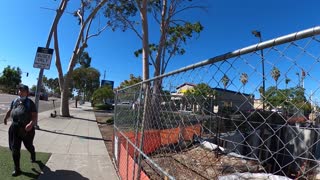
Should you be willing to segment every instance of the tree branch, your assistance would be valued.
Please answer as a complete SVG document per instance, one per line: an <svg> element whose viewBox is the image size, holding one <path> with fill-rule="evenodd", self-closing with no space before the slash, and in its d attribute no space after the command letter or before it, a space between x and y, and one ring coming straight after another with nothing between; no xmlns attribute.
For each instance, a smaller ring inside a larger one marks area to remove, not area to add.
<svg viewBox="0 0 320 180"><path fill-rule="evenodd" d="M108 26L109 25L105 25L104 27L99 30L98 31L97 33L89 35L87 38L88 39L93 38L91 37L99 36Z"/></svg>
<svg viewBox="0 0 320 180"><path fill-rule="evenodd" d="M138 37L139 38L142 40L142 37L131 22L126 18L123 17L121 13L119 17L123 22L124 20L125 24L128 24L130 29L134 31Z"/></svg>
<svg viewBox="0 0 320 180"><path fill-rule="evenodd" d="M60 53L59 49L58 36L57 32L55 29L54 36L54 46L56 58L55 59L55 64L57 68L59 80L60 90L62 90L63 85L64 81L63 72L61 64Z"/></svg>
<svg viewBox="0 0 320 180"><path fill-rule="evenodd" d="M73 52L68 68L68 72L72 72L73 69L76 63L76 59L77 55L78 55L82 52L86 45L84 42L80 48L80 43L83 37L83 34L87 25L93 18L97 13L104 5L108 0L102 0L94 9L90 14L87 19L86 19L81 27L76 44L75 45ZM87 40L83 41L86 42Z"/></svg>
<svg viewBox="0 0 320 180"><path fill-rule="evenodd" d="M193 5L195 6L189 5L191 6L188 6L179 10L176 11L171 15L174 16L188 9L196 9L197 8L206 10L205 9L205 7L203 6L199 6Z"/></svg>

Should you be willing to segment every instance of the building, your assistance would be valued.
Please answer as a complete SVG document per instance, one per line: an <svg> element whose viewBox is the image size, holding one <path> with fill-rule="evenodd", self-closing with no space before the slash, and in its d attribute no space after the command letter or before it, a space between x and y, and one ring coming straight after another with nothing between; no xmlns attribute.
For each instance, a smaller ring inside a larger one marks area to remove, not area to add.
<svg viewBox="0 0 320 180"><path fill-rule="evenodd" d="M180 105L180 110L198 111L200 107L198 106L206 106L206 108L213 108L212 111L215 112L220 108L227 107L230 109L237 111L248 111L254 108L254 96L249 94L233 91L220 88L212 88L216 93L217 94L213 97L204 98L203 101L208 101L206 104L202 102L202 105L196 104L192 104L190 100L186 99L185 94L186 91L192 89L197 86L194 84L189 83L185 83L175 88L177 89L176 93L171 93L171 100L175 102L179 107Z"/></svg>

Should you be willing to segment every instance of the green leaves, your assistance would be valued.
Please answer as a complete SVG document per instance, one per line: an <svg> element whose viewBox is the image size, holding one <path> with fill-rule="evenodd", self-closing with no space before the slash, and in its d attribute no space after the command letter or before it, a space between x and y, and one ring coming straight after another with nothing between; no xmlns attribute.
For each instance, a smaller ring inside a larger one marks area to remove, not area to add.
<svg viewBox="0 0 320 180"><path fill-rule="evenodd" d="M91 58L88 53L89 52L83 52L78 58L78 63L82 66L80 67L86 68L90 67L91 63Z"/></svg>
<svg viewBox="0 0 320 180"><path fill-rule="evenodd" d="M280 77L281 73L280 75L280 71L277 67L273 67L272 72L271 70L271 74L274 80L277 82L279 77Z"/></svg>
<svg viewBox="0 0 320 180"><path fill-rule="evenodd" d="M14 92L16 89L16 84L17 86L20 82L21 84L21 76L22 72L20 68L19 67L15 68L15 67L8 66L3 70L2 75L0 78L0 84L3 86L0 88L6 92Z"/></svg>
<svg viewBox="0 0 320 180"><path fill-rule="evenodd" d="M132 74L130 74L130 79L128 80L126 80L120 83L120 87L117 89L120 89L133 85L142 81L142 78L140 76L136 77Z"/></svg>
<svg viewBox="0 0 320 180"><path fill-rule="evenodd" d="M181 40L185 43L187 38L191 38L194 33L200 33L203 29L203 27L200 22L197 22L193 24L189 22L187 22L182 25L178 25L170 27L169 27L168 31L169 37L170 35L169 43L174 43L179 40Z"/></svg>
<svg viewBox="0 0 320 180"><path fill-rule="evenodd" d="M224 88L225 89L226 89L228 84L229 84L230 79L229 78L227 75L224 75L221 80L222 84L223 82Z"/></svg>
<svg viewBox="0 0 320 180"><path fill-rule="evenodd" d="M310 112L311 110L311 106L309 102L307 100L305 96L305 89L301 87L297 87L286 89L277 89L277 88L273 86L269 88L268 88L265 94L266 94L266 102L268 102L268 107L269 105L270 109L277 107L281 107L288 110L289 109L302 109L306 112Z"/></svg>
<svg viewBox="0 0 320 180"><path fill-rule="evenodd" d="M104 86L102 87L101 87L94 91L93 95L92 96L92 97L94 104L101 103L102 103L104 99L112 99L114 97L114 93L110 87L108 86Z"/></svg>
<svg viewBox="0 0 320 180"><path fill-rule="evenodd" d="M55 93L60 93L59 82L58 78L49 78L48 80L46 76L43 76L43 84L53 91Z"/></svg>
<svg viewBox="0 0 320 180"><path fill-rule="evenodd" d="M76 69L75 69L72 74L73 83L75 89L76 89L80 92L84 92L86 96L88 96L89 99L90 97L93 93L99 86L100 84L99 80L100 74L98 70L94 68L88 67L90 68L85 68L81 67Z"/></svg>
<svg viewBox="0 0 320 180"><path fill-rule="evenodd" d="M109 25L114 32L117 28L121 28L122 31L126 31L130 24L135 24L136 22L135 20L131 20L131 18L135 17L137 14L138 10L136 6L135 1L131 0L110 0L107 4L107 8L105 8L104 13L105 17L109 19L107 24Z"/></svg>
<svg viewBox="0 0 320 180"><path fill-rule="evenodd" d="M198 34L204 29L200 22L188 22L186 18L180 20L177 14L192 9L201 8L200 6L196 6L190 3L191 1L176 1L150 0L147 1L147 6L143 7L143 0L109 0L107 4L107 8L105 9L104 14L108 19L107 25L114 31L120 28L123 31L130 29L134 31L142 41L144 34L141 34L141 23L145 23L143 27L147 27L152 23L148 23L147 19L142 19L141 14L146 15L143 17L153 17L155 22L159 23L159 28L160 33L159 38L155 37L155 39L159 39L159 41L155 43L145 42L145 44L149 44L149 51L151 53L145 56L150 56L155 67L155 72L159 72L164 73L167 66L172 57L176 55L182 55L186 52L183 47L187 42L187 40L193 38L194 34ZM137 57L144 51L140 48L133 53ZM149 36L153 36L149 30Z"/></svg>

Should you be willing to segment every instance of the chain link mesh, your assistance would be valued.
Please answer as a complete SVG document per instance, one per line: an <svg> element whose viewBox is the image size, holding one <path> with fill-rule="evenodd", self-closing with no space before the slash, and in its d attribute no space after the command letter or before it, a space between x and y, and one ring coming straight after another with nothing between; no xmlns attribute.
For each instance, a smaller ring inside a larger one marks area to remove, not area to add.
<svg viewBox="0 0 320 180"><path fill-rule="evenodd" d="M122 176L123 179L137 178L164 179L226 179L234 177L243 178L250 178L267 177L307 179L320 178L319 160L320 156L319 130L319 105L320 83L319 79L320 59L320 46L318 33L319 27L312 31L304 31L265 42L227 54L196 64L130 87L117 91L115 115L115 135L118 139L115 144L116 159L123 164L123 160L119 161L123 152L126 158L125 167L129 164L127 158L131 158L127 173L132 173L132 176Z"/></svg>

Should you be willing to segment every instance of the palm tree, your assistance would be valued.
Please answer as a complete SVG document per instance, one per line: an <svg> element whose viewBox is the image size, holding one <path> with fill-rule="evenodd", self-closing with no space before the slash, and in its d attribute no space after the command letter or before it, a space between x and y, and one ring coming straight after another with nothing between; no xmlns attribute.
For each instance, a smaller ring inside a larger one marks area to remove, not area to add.
<svg viewBox="0 0 320 180"><path fill-rule="evenodd" d="M263 91L263 86L260 86L258 90L259 90L260 95L261 99L263 99L264 89Z"/></svg>
<svg viewBox="0 0 320 180"><path fill-rule="evenodd" d="M276 83L276 90L277 88L277 82L281 74L280 75L280 70L278 68L274 67L273 68L271 72L271 75L275 81Z"/></svg>
<svg viewBox="0 0 320 180"><path fill-rule="evenodd" d="M243 91L245 91L245 86L248 81L248 75L246 73L242 73L240 77L240 80L243 85Z"/></svg>
<svg viewBox="0 0 320 180"><path fill-rule="evenodd" d="M287 89L288 84L291 80L291 78L290 80L287 76L285 80L286 88Z"/></svg>
<svg viewBox="0 0 320 180"><path fill-rule="evenodd" d="M230 80L227 75L224 75L221 80L224 86L224 88L225 90Z"/></svg>

